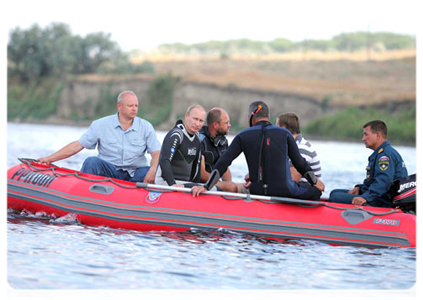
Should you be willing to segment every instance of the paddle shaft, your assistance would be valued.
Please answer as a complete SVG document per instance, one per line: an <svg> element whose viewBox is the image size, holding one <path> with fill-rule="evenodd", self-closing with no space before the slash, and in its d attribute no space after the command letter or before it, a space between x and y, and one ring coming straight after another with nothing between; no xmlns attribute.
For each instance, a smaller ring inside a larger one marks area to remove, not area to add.
<svg viewBox="0 0 423 300"><path fill-rule="evenodd" d="M316 201L296 199L284 197L265 196L259 195L255 195L239 193L228 192L214 191L208 191L201 194L204 194L222 196L238 198L248 198L256 200L261 200L279 202L285 203L315 205L319 205L320 202ZM136 182L136 186L140 188L149 188L167 190L177 191L182 192L191 193L191 189L189 188L178 187L161 185L151 184L140 182Z"/></svg>

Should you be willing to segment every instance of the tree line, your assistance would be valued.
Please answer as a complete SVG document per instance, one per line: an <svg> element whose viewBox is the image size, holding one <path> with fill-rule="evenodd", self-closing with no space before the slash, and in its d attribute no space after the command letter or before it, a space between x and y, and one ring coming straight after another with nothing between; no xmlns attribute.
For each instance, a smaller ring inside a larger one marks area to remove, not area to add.
<svg viewBox="0 0 423 300"><path fill-rule="evenodd" d="M10 31L7 48L8 68L8 78L17 78L21 81L26 82L49 77L61 77L70 74L107 73L125 74L140 73L155 73L154 65L147 62L140 65L135 65L130 62L129 54L122 52L117 43L111 40L110 35L102 32L88 34L84 37L77 35L73 35L68 25L61 23L53 23L44 28L42 28L36 24L32 25L29 29L23 30L18 27Z"/></svg>
<svg viewBox="0 0 423 300"><path fill-rule="evenodd" d="M245 39L240 39L224 41L211 41L187 45L182 43L163 44L159 46L159 50L164 53L193 54L193 53L206 54L255 54L283 53L292 52L300 52L310 50L314 50L326 52L332 51L349 52L364 50L382 51L386 50L407 49L415 49L416 45L416 38L412 36L385 32L372 33L368 32L355 32L351 33L343 33L335 36L329 40L320 40L306 39L302 41L296 42L283 38L278 38L268 42Z"/></svg>
<svg viewBox="0 0 423 300"><path fill-rule="evenodd" d="M84 37L73 35L68 25L61 23L53 23L43 29L36 24L24 31L18 27L10 31L7 48L8 68L8 78L18 78L22 81L30 81L36 79L52 77L59 78L69 74L108 73L123 74L146 73L155 73L155 67L153 63L132 64L130 60L130 54L121 51L117 43L111 40L110 35L102 32L88 34ZM242 54L259 54L292 52L312 50L352 52L364 49L377 51L416 48L416 39L412 36L390 33L383 33L356 32L354 33L342 33L329 40L307 40L296 42L282 38L278 38L270 42L241 39L225 41L212 41L188 45L180 43L162 44L157 49L162 52L188 54L196 53L205 55L210 54L219 54L225 57L235 53Z"/></svg>
<svg viewBox="0 0 423 300"><path fill-rule="evenodd" d="M31 119L40 120L48 118L56 113L61 93L65 85L67 76L87 74L115 74L156 73L155 64L148 62L133 64L130 60L130 54L122 51L116 42L111 40L111 35L101 32L88 34L84 37L72 34L69 25L61 23L53 23L43 28L36 24L25 30L16 27L9 32L9 40L7 45L8 89L7 103L8 119L13 120L24 120ZM166 103L169 107L169 99L176 79L170 74L165 76L157 76L152 82L147 94L150 103ZM98 114L116 110L116 95L105 92L102 101L94 111ZM168 111L161 111L156 115L148 116L156 123L162 122L167 117ZM75 116L74 121L84 120L84 116Z"/></svg>

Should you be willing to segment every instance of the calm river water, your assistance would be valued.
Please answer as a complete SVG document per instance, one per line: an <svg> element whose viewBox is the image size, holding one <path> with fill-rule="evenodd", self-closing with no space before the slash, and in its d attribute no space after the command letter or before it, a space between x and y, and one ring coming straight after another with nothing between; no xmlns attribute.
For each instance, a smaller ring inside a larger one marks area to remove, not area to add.
<svg viewBox="0 0 423 300"><path fill-rule="evenodd" d="M12 290L43 289L61 289L164 290L259 290L286 291L337 290L365 290L367 296L374 290L387 292L388 300L397 290L408 292L413 291L416 280L416 249L371 249L345 246L335 247L323 243L304 240L284 243L273 242L262 238L223 231L193 231L186 233L160 232L137 232L85 226L77 223L72 215L59 219L41 215L18 214L8 210L7 217L7 283ZM7 168L19 164L18 157L36 158L50 154L70 142L79 138L86 128L76 127L8 123L7 128ZM326 189L325 196L334 188L349 188L364 179L367 158L372 152L359 143L322 142L317 140L314 145L320 157ZM84 150L73 157L55 164L68 168L79 169L87 156L96 155L96 151ZM416 148L394 145L402 155L410 173L416 172ZM241 182L246 171L244 157L239 157L231 167L235 181ZM159 141L164 137L165 132L159 132Z"/></svg>

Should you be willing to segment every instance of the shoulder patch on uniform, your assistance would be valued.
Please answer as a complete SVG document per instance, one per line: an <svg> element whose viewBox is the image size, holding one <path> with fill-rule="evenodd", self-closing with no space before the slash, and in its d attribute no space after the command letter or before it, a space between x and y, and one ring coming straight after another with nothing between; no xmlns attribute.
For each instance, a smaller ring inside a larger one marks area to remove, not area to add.
<svg viewBox="0 0 423 300"><path fill-rule="evenodd" d="M378 154L382 153L384 149L382 148L380 148L378 152Z"/></svg>
<svg viewBox="0 0 423 300"><path fill-rule="evenodd" d="M386 171L388 169L389 165L389 157L385 156L381 156L379 159L378 164L381 171Z"/></svg>

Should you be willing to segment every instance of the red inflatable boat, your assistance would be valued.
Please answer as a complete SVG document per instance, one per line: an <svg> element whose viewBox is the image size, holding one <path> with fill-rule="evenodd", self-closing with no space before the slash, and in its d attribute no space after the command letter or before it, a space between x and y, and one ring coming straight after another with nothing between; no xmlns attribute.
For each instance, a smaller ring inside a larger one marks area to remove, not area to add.
<svg viewBox="0 0 423 300"><path fill-rule="evenodd" d="M30 159L22 159L22 163L8 170L8 208L35 213L42 212L59 217L73 213L82 224L145 231L155 230L162 231L180 231L192 228L222 228L237 232L284 239L311 239L335 245L348 245L372 247L416 247L416 216L397 209L368 207L358 207L351 205L330 203L323 201L312 201L221 192L210 192L195 198L189 193L189 189L140 184L86 174L52 165L39 164Z"/></svg>

